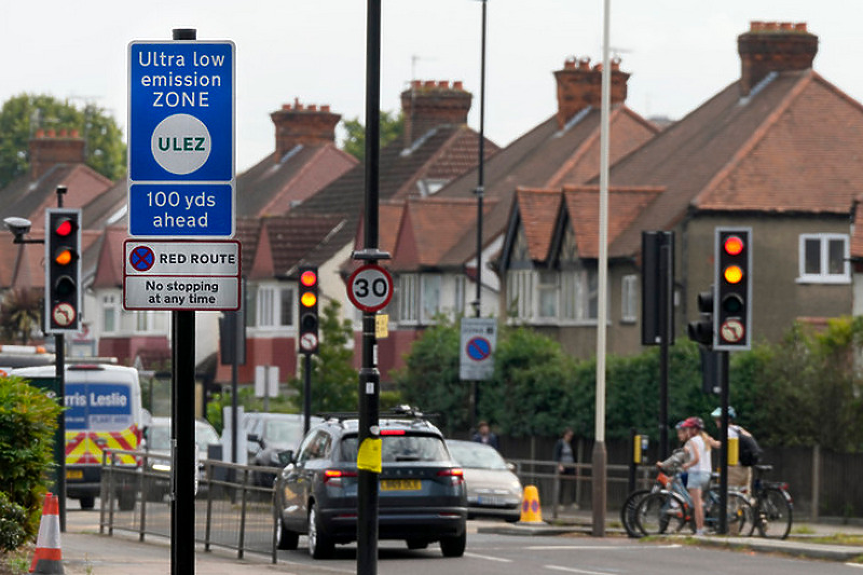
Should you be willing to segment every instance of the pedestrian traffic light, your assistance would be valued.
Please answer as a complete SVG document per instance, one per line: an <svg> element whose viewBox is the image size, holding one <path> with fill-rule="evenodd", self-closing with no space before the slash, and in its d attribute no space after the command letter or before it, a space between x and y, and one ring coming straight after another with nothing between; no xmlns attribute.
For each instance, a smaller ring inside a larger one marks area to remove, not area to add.
<svg viewBox="0 0 863 575"><path fill-rule="evenodd" d="M752 261L751 228L717 228L715 239L715 284L716 288L714 323L714 349L723 351L746 350L751 348L751 323L752 301L751 269Z"/></svg>
<svg viewBox="0 0 863 575"><path fill-rule="evenodd" d="M81 302L81 231L80 227L81 209L71 209L53 208L46 210L45 269L45 324L47 333L77 332L80 328Z"/></svg>
<svg viewBox="0 0 863 575"><path fill-rule="evenodd" d="M714 296L713 287L711 290L698 293L697 298L697 305L700 316L699 319L688 324L688 334L690 339L709 348L713 347L714 339Z"/></svg>
<svg viewBox="0 0 863 575"><path fill-rule="evenodd" d="M319 338L318 333L318 271L316 266L300 266L299 271L299 348L304 353L316 353L318 349Z"/></svg>

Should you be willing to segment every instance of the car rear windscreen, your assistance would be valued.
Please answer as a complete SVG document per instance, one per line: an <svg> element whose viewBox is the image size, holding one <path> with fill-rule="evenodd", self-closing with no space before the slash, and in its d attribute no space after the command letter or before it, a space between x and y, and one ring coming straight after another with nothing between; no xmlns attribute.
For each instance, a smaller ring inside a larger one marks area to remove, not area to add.
<svg viewBox="0 0 863 575"><path fill-rule="evenodd" d="M423 462L449 462L450 460L443 441L440 437L432 435L418 435L407 433L403 435L382 435L382 462L386 463L418 461ZM346 436L342 442L342 461L355 462L357 458L358 440L357 436Z"/></svg>

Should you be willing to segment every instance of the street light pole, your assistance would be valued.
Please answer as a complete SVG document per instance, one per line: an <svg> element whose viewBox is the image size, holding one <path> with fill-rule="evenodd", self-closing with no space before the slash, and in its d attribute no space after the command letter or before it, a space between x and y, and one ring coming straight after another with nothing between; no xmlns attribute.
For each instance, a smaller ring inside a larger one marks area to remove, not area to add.
<svg viewBox="0 0 863 575"><path fill-rule="evenodd" d="M608 199L609 153L610 82L611 76L609 52L610 20L610 0L604 0L603 35L603 57L601 85L600 160L598 289L596 391L595 426L595 443L592 460L593 471L592 490L593 495L592 534L602 538L605 534L606 498L606 472L607 456L605 444L606 342L608 263Z"/></svg>

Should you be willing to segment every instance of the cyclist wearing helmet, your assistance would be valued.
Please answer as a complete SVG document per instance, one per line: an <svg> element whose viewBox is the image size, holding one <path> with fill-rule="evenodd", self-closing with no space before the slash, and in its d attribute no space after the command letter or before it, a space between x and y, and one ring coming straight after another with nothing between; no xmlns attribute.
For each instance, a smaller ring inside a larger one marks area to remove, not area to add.
<svg viewBox="0 0 863 575"><path fill-rule="evenodd" d="M688 471L687 489L692 497L696 527L696 535L703 535L704 515L702 496L703 490L707 488L711 475L710 441L712 441L703 430L704 424L700 417L690 417L683 421L682 427L687 431L688 439L684 447L688 455L687 460L683 465L683 469Z"/></svg>
<svg viewBox="0 0 863 575"><path fill-rule="evenodd" d="M733 486L749 490L751 483L751 477L752 473L751 468L742 466L739 462L734 465L728 465L728 482L729 486ZM727 435L729 439L738 439L742 435L752 436L749 432L740 426L734 423L736 416L736 412L734 408L729 406L728 410L729 422ZM714 420L717 428L721 434L721 418L722 412L721 407L718 407L711 412L711 416ZM715 443L721 445L720 441Z"/></svg>

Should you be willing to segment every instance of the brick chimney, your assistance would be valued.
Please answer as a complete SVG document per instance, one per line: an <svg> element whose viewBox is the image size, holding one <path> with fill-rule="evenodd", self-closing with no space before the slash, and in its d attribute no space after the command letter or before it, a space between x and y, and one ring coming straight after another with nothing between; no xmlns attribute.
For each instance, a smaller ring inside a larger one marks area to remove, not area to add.
<svg viewBox="0 0 863 575"><path fill-rule="evenodd" d="M747 96L755 86L771 72L796 71L810 69L818 49L818 37L808 32L806 23L774 22L752 21L748 32L741 34L738 38L738 50L741 60L741 79L740 83L741 95Z"/></svg>
<svg viewBox="0 0 863 575"><path fill-rule="evenodd" d="M294 105L286 104L281 109L270 115L275 126L277 158L281 158L297 145L317 146L335 142L335 128L341 118L340 114L331 113L329 105L324 105L319 108L315 105L304 106L296 98Z"/></svg>
<svg viewBox="0 0 863 575"><path fill-rule="evenodd" d="M591 67L589 57L578 58L572 57L566 60L563 69L554 72L557 82L558 111L557 116L558 124L561 129L579 112L588 107L599 108L601 104L602 74L602 67L601 63ZM620 70L620 60L616 58L611 61L611 88L610 101L612 106L625 102L627 95L627 84L630 74Z"/></svg>
<svg viewBox="0 0 863 575"><path fill-rule="evenodd" d="M30 165L30 178L36 180L57 164L72 164L85 162L85 144L84 139L80 138L77 130L61 130L57 133L54 129L47 130L39 129L29 143Z"/></svg>
<svg viewBox="0 0 863 575"><path fill-rule="evenodd" d="M447 125L462 125L467 123L467 117L471 106L472 94L464 90L462 81L456 81L451 84L447 81L424 81L413 80L410 88L401 93L402 108L404 115L404 147L410 147L413 143L435 127Z"/></svg>

